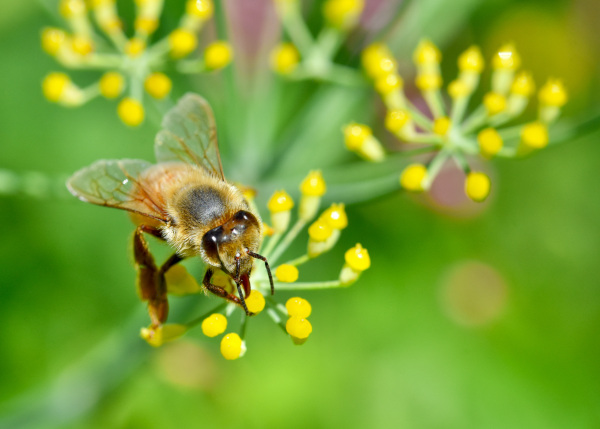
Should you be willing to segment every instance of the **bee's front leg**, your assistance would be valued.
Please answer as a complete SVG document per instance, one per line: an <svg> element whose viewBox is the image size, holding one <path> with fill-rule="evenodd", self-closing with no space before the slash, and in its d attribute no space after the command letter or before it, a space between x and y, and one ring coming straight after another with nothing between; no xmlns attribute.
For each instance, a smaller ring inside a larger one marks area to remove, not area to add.
<svg viewBox="0 0 600 429"><path fill-rule="evenodd" d="M171 267L183 259L177 254L172 255L160 268L157 267L143 234L145 232L161 238L159 229L143 225L139 225L134 234L133 244L135 261L138 272L138 290L140 297L143 301L148 301L148 308L152 326L157 327L166 321L168 314L167 288L164 274Z"/></svg>
<svg viewBox="0 0 600 429"><path fill-rule="evenodd" d="M207 270L203 280L204 287L214 294L235 303L243 308L248 316L255 315L249 311L247 307L239 284L237 285L238 291L241 298L229 293L223 288L219 286L215 285L210 282L213 274L213 270L209 268Z"/></svg>

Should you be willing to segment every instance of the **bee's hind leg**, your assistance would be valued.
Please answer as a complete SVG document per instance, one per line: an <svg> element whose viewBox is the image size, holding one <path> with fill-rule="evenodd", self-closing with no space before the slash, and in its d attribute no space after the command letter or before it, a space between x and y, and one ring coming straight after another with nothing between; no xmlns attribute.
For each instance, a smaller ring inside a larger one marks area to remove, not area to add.
<svg viewBox="0 0 600 429"><path fill-rule="evenodd" d="M237 288L241 298L238 297L228 292L223 288L219 286L215 285L210 282L213 274L213 270L209 268L207 270L203 280L204 287L214 294L235 303L243 308L248 316L255 314L250 312L249 311L243 298L243 295L240 289L240 285L238 283Z"/></svg>
<svg viewBox="0 0 600 429"><path fill-rule="evenodd" d="M171 267L183 259L177 254L172 255L160 268L157 267L154 258L149 249L147 242L143 236L143 232L162 238L158 229L144 225L139 225L134 234L133 246L135 262L138 272L138 291L141 299L148 302L148 309L152 326L157 327L166 321L168 314L168 306L166 282L164 274Z"/></svg>

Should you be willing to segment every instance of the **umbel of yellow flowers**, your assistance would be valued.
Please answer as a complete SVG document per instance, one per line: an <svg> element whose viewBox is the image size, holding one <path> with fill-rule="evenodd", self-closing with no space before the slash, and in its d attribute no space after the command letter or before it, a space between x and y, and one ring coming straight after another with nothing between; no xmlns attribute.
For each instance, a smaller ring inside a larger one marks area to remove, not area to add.
<svg viewBox="0 0 600 429"><path fill-rule="evenodd" d="M117 113L122 122L130 126L138 126L144 121L145 115L144 103L146 98L160 100L168 97L172 87L171 78L161 71L169 62L174 61L181 72L211 72L225 67L233 60L233 52L230 44L220 39L206 45L200 57L194 60L188 58L198 47L197 33L213 17L213 0L188 0L185 11L177 27L161 40L150 44L150 37L157 30L163 9L163 0L152 0L136 1L136 17L134 23L134 35L130 38L123 32L123 25L117 11L115 0L90 1L78 0L60 0L59 9L68 29L46 28L42 31L42 48L66 68L89 70L98 70L100 74L97 81L85 87L77 86L65 72L53 72L46 76L42 84L43 93L49 101L72 107L80 106L95 98L118 99ZM97 47L95 41L105 39L107 43ZM102 35L96 32L95 27L100 28Z"/></svg>
<svg viewBox="0 0 600 429"><path fill-rule="evenodd" d="M411 163L400 174L400 186L408 191L419 192L428 190L447 159L454 159L465 174L465 194L474 201L483 202L491 191L491 181L483 171L471 171L468 160L478 156L488 160L494 157L515 158L545 148L549 142L549 126L556 121L568 97L561 80L549 79L538 91L538 117L535 121L519 125L505 126L523 113L534 93L535 86L530 72L518 70L522 61L513 44L503 45L491 59L491 89L483 97L481 104L468 113L467 109L480 82L480 76L485 67L484 58L478 46L471 46L458 57L458 76L447 85L447 91L443 92L443 80L440 68L442 57L440 50L430 40L421 40L412 56L417 70L415 82L430 112L422 112L405 96L404 81L397 71L397 62L385 44L375 43L365 48L362 54L362 63L365 73L372 81L375 89L381 96L386 108L385 127L402 142L421 144L424 153L428 150L434 155L428 163ZM368 161L379 162L388 157L388 152L366 124L350 123L343 129L346 147Z"/></svg>

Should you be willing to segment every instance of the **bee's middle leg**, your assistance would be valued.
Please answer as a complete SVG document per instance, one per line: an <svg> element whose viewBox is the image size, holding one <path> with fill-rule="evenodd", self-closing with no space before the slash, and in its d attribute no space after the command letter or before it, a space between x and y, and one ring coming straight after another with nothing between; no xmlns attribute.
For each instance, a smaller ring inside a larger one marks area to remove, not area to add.
<svg viewBox="0 0 600 429"><path fill-rule="evenodd" d="M138 272L138 291L141 299L148 302L148 309L152 326L157 327L166 321L168 314L168 306L166 282L164 274L171 267L183 259L177 254L173 255L158 269L153 256L143 235L144 232L160 237L160 230L141 224L135 231L133 244L135 261Z"/></svg>
<svg viewBox="0 0 600 429"><path fill-rule="evenodd" d="M235 303L243 308L248 316L255 314L248 311L244 298L239 285L238 286L238 292L242 298L240 298L228 292L223 288L219 286L215 285L210 282L213 274L213 269L208 269L204 277L203 282L204 287L214 294Z"/></svg>

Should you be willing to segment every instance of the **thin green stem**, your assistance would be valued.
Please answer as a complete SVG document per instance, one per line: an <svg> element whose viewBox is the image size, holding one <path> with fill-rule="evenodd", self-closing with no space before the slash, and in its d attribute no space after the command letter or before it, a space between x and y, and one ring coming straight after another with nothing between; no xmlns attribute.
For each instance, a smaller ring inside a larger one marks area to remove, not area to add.
<svg viewBox="0 0 600 429"><path fill-rule="evenodd" d="M427 169L427 176L423 183L423 187L428 190L435 178L441 169L448 158L451 156L451 152L445 149L440 151L430 163Z"/></svg>
<svg viewBox="0 0 600 429"><path fill-rule="evenodd" d="M468 134L472 132L479 127L485 124L488 118L487 112L484 106L480 105L464 122L462 126L462 130L461 130L463 134Z"/></svg>
<svg viewBox="0 0 600 429"><path fill-rule="evenodd" d="M282 283L276 282L275 286L276 290L308 290L329 289L334 288L343 287L342 283L338 280L331 280L333 281L313 282Z"/></svg>
<svg viewBox="0 0 600 429"><path fill-rule="evenodd" d="M281 255L284 252L306 224L306 220L298 219L295 225L290 229L281 242L276 248L270 258L270 263L274 265L277 260Z"/></svg>
<svg viewBox="0 0 600 429"><path fill-rule="evenodd" d="M304 255L289 261L284 264L296 266L303 264L311 259L308 255L309 254L304 254Z"/></svg>
<svg viewBox="0 0 600 429"><path fill-rule="evenodd" d="M443 101L440 90L423 91L423 96L435 118L437 118L445 116L445 110Z"/></svg>
<svg viewBox="0 0 600 429"><path fill-rule="evenodd" d="M199 324L205 319L211 315L211 314L220 312L227 306L227 302L221 304L204 314L198 317L193 319L185 324L188 328L190 328L194 327Z"/></svg>
<svg viewBox="0 0 600 429"><path fill-rule="evenodd" d="M428 131L432 131L433 127L433 124L430 118L425 115L419 111L419 109L414 106L411 102L407 100L406 102L406 106L411 115L412 120L416 123L415 124L424 130Z"/></svg>
<svg viewBox="0 0 600 429"><path fill-rule="evenodd" d="M315 48L319 50L321 55L331 60L335 53L339 48L342 41L342 34L337 30L331 27L325 27L319 34L317 38Z"/></svg>
<svg viewBox="0 0 600 429"><path fill-rule="evenodd" d="M313 38L301 14L299 5L291 8L281 16L283 25L295 45L296 45L304 58L308 57L313 46Z"/></svg>
<svg viewBox="0 0 600 429"><path fill-rule="evenodd" d="M188 60L180 61L177 65L177 70L182 73L189 74L193 74L200 73L208 71L207 70L205 62L203 58L198 58L200 59Z"/></svg>
<svg viewBox="0 0 600 429"><path fill-rule="evenodd" d="M269 259L269 256L281 238L282 237L282 233L275 232L271 237L270 237L266 246L264 250L262 251L264 256Z"/></svg>

